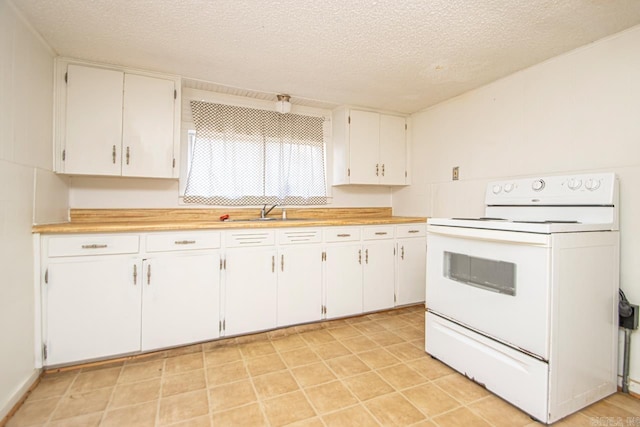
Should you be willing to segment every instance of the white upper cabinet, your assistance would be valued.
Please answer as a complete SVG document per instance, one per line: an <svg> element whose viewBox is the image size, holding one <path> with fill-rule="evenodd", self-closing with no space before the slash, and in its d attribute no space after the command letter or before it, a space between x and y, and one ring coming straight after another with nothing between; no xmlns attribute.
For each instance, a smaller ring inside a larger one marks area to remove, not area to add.
<svg viewBox="0 0 640 427"><path fill-rule="evenodd" d="M56 81L56 172L68 174L123 176L159 178L178 178L179 130L180 112L178 94L180 83L179 78L142 73L113 68L92 66L60 60L57 64Z"/></svg>
<svg viewBox="0 0 640 427"><path fill-rule="evenodd" d="M174 107L177 101L174 97L175 81L132 74L124 74L124 85L122 148L123 152L122 171L122 176L149 177L173 177L174 141Z"/></svg>
<svg viewBox="0 0 640 427"><path fill-rule="evenodd" d="M357 184L384 185L406 185L408 173L406 155L407 126L405 117L345 108L339 108L333 112L333 157L334 185Z"/></svg>
<svg viewBox="0 0 640 427"><path fill-rule="evenodd" d="M67 72L67 89L66 122L64 172L71 174L120 175L120 159L122 134L123 72L97 68L69 65Z"/></svg>

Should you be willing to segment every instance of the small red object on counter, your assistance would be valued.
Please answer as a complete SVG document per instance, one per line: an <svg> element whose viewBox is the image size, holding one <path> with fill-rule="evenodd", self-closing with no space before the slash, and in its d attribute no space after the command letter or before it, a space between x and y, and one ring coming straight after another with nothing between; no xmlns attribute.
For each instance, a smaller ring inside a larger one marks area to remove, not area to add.
<svg viewBox="0 0 640 427"><path fill-rule="evenodd" d="M219 217L220 219L220 221L224 221L228 219L229 219L229 214L225 214Z"/></svg>

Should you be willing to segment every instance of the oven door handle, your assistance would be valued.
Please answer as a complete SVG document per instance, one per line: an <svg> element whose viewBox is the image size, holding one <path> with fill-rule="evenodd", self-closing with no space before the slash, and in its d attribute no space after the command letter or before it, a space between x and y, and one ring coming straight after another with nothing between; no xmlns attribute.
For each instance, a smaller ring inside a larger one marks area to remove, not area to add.
<svg viewBox="0 0 640 427"><path fill-rule="evenodd" d="M439 236L457 239L467 239L508 244L547 247L551 247L551 235L547 234L498 230L468 228L464 227L444 226L431 225L427 224L427 244L429 244L429 236Z"/></svg>

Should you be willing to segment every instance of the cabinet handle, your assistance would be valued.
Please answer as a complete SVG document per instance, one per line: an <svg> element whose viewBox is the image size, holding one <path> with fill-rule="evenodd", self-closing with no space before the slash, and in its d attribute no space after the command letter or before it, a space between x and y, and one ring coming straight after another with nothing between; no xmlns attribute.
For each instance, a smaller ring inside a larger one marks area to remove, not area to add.
<svg viewBox="0 0 640 427"><path fill-rule="evenodd" d="M363 251L359 250L358 261L360 265L362 262L362 252Z"/></svg>
<svg viewBox="0 0 640 427"><path fill-rule="evenodd" d="M412 234L415 233L419 233L420 230L412 230L414 229L410 230L407 232Z"/></svg>
<svg viewBox="0 0 640 427"><path fill-rule="evenodd" d="M112 161L114 165L116 162L116 147L117 146L113 145L112 150Z"/></svg>
<svg viewBox="0 0 640 427"><path fill-rule="evenodd" d="M376 176L379 176L379 164L376 164Z"/></svg>
<svg viewBox="0 0 640 427"><path fill-rule="evenodd" d="M272 255L272 272L275 272L275 257L276 256Z"/></svg>
<svg viewBox="0 0 640 427"><path fill-rule="evenodd" d="M194 240L183 240L179 241L175 241L174 244L179 245L185 245L194 244L197 242Z"/></svg>
<svg viewBox="0 0 640 427"><path fill-rule="evenodd" d="M284 271L284 256L282 253L281 258L281 271Z"/></svg>
<svg viewBox="0 0 640 427"><path fill-rule="evenodd" d="M368 249L366 249L365 252L365 263L368 264Z"/></svg>
<svg viewBox="0 0 640 427"><path fill-rule="evenodd" d="M341 234L337 234L337 237L349 237L352 235L350 234L345 233Z"/></svg>
<svg viewBox="0 0 640 427"><path fill-rule="evenodd" d="M386 165L382 164L382 175L384 178L385 174L385 166Z"/></svg>
<svg viewBox="0 0 640 427"><path fill-rule="evenodd" d="M126 164L129 165L130 161L130 148L128 145L126 148Z"/></svg>
<svg viewBox="0 0 640 427"><path fill-rule="evenodd" d="M88 245L82 245L82 249L103 249L108 247L108 245L106 244L90 244Z"/></svg>
<svg viewBox="0 0 640 427"><path fill-rule="evenodd" d="M134 264L133 269L133 284L136 285L137 285L137 265Z"/></svg>
<svg viewBox="0 0 640 427"><path fill-rule="evenodd" d="M147 270L147 284L150 285L151 271L151 266L149 263Z"/></svg>
<svg viewBox="0 0 640 427"><path fill-rule="evenodd" d="M375 235L386 235L389 233L385 232L375 232Z"/></svg>
<svg viewBox="0 0 640 427"><path fill-rule="evenodd" d="M401 259L404 260L404 246L402 246L401 249Z"/></svg>

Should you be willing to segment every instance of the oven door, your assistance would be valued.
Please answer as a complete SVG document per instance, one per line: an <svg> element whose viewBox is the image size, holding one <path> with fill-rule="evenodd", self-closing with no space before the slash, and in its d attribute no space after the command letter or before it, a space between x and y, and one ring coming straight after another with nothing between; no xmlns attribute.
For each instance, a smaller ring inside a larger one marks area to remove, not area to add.
<svg viewBox="0 0 640 427"><path fill-rule="evenodd" d="M550 235L429 225L428 229L426 305L428 310L506 344L517 348L544 360L549 359L549 336L551 261Z"/></svg>

